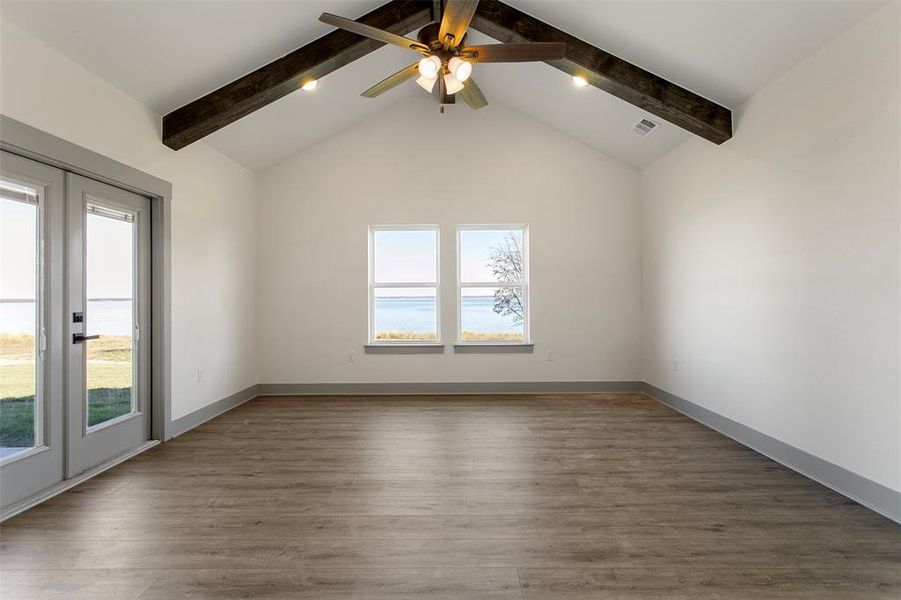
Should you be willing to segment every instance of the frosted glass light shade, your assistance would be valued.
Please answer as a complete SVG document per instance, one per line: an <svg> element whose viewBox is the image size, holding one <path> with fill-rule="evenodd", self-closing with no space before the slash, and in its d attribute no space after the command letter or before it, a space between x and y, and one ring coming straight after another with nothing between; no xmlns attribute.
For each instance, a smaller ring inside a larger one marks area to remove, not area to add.
<svg viewBox="0 0 901 600"><path fill-rule="evenodd" d="M418 64L418 69L421 77L428 79L435 79L439 73L441 66L441 61L437 56L431 55L433 56L426 57L420 60Z"/></svg>
<svg viewBox="0 0 901 600"><path fill-rule="evenodd" d="M449 73L444 76L445 87L448 94L454 94L458 92L464 88L464 84L456 79L453 74Z"/></svg>
<svg viewBox="0 0 901 600"><path fill-rule="evenodd" d="M429 93L431 93L437 80L437 77L429 79L421 76L416 81L417 84Z"/></svg>
<svg viewBox="0 0 901 600"><path fill-rule="evenodd" d="M472 72L472 64L463 60L458 57L452 57L449 62L448 65L449 70L459 82L463 83L469 78Z"/></svg>

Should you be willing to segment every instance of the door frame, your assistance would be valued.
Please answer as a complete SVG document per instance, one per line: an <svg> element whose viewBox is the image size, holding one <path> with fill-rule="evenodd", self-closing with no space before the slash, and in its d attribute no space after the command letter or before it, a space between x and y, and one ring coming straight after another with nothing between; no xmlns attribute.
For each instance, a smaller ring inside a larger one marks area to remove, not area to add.
<svg viewBox="0 0 901 600"><path fill-rule="evenodd" d="M172 187L171 183L40 130L5 115L0 115L0 149L54 167L127 190L150 198L151 204L151 411L151 439L162 442L172 438L171 397L171 213Z"/></svg>

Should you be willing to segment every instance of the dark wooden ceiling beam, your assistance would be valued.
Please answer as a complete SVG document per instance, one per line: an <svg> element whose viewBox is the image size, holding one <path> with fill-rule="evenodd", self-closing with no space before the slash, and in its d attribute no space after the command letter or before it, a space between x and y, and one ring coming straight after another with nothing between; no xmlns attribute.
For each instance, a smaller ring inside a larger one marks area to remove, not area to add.
<svg viewBox="0 0 901 600"><path fill-rule="evenodd" d="M721 144L732 137L732 115L730 110L545 23L498 0L481 0L471 25L475 29L501 42L563 42L567 46L565 59L546 62L571 75L581 75L592 85L716 144Z"/></svg>
<svg viewBox="0 0 901 600"><path fill-rule="evenodd" d="M164 116L162 126L163 144L176 150L202 138L255 111L295 91L306 81L320 78L381 47L383 43L339 29L332 32ZM361 17L357 21L401 35L406 34L432 21L432 2L424 0L393 0Z"/></svg>

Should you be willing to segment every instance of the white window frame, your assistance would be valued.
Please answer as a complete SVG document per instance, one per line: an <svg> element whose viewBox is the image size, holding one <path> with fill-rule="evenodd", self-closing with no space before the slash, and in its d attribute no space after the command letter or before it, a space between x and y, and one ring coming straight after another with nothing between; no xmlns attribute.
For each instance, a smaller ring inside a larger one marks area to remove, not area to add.
<svg viewBox="0 0 901 600"><path fill-rule="evenodd" d="M368 308L368 345L393 346L399 345L410 346L433 346L442 345L441 306L440 245L440 229L438 225L377 225L368 227ZM434 288L436 295L436 340L377 340L375 336L375 288ZM435 235L435 268L436 280L432 282L415 282L381 283L375 281L375 250L374 241L375 233L381 231L433 231Z"/></svg>
<svg viewBox="0 0 901 600"><path fill-rule="evenodd" d="M83 426L85 436L128 420L143 412L144 403L141 367L143 363L140 340L141 332L139 327L141 306L140 272L140 230L138 226L139 212L125 205L93 195L85 194L83 234L85 239L83 263L87 274L87 215L93 215L129 223L132 229L132 284L131 288L132 298L132 392L130 412L90 426L89 422L89 391L86 386L83 391L84 421ZM87 277L83 277L84 315L85 321L90 324L88 308ZM87 365L85 364L85 380L87 384ZM83 356L87 362L87 348Z"/></svg>
<svg viewBox="0 0 901 600"><path fill-rule="evenodd" d="M470 224L457 226L456 243L456 258L457 262L456 293L457 320L456 345L483 345L494 346L531 345L530 322L531 306L529 242L529 225L524 223L498 223L496 224ZM492 288L505 287L517 287L522 289L525 302L525 312L523 322L523 341L466 341L462 339L462 289L474 287ZM464 282L462 278L462 232L474 230L522 230L523 258L523 281L519 283L494 282Z"/></svg>

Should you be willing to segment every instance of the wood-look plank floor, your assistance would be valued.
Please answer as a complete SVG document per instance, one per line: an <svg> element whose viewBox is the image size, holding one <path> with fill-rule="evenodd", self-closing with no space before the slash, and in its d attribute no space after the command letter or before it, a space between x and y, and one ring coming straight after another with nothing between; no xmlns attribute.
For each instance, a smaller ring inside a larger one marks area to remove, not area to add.
<svg viewBox="0 0 901 600"><path fill-rule="evenodd" d="M829 598L901 598L901 528L886 519L643 396L599 395L526 396L259 398L8 521L0 529L0 598L80 599L259 598L474 599Z"/></svg>

